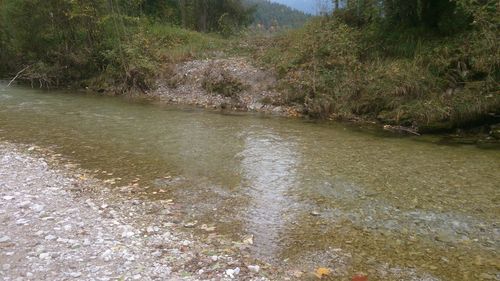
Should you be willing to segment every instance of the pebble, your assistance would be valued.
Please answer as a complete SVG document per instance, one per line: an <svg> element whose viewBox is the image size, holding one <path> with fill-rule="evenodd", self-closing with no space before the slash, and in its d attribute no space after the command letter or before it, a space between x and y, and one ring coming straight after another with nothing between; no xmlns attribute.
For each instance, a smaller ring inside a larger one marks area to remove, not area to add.
<svg viewBox="0 0 500 281"><path fill-rule="evenodd" d="M313 216L320 216L321 214L317 211L312 211L310 214Z"/></svg>
<svg viewBox="0 0 500 281"><path fill-rule="evenodd" d="M240 269L241 268L237 267L234 269L228 269L225 271L226 275L230 277L231 278L236 278L234 277L240 273Z"/></svg>
<svg viewBox="0 0 500 281"><path fill-rule="evenodd" d="M26 207L30 206L31 202L29 201L24 201L20 203L17 205L19 208L28 208Z"/></svg>
<svg viewBox="0 0 500 281"><path fill-rule="evenodd" d="M82 274L81 272L73 272L69 274L71 275L70 276L74 278L77 278L83 275Z"/></svg>
<svg viewBox="0 0 500 281"><path fill-rule="evenodd" d="M53 235L48 235L44 237L45 240L49 240L50 241L56 239L57 237Z"/></svg>
<svg viewBox="0 0 500 281"><path fill-rule="evenodd" d="M50 259L51 257L49 253L41 253L39 256L40 259Z"/></svg>
<svg viewBox="0 0 500 281"><path fill-rule="evenodd" d="M19 225L21 225L26 224L30 221L26 219L18 219L17 221L16 219L16 224Z"/></svg>
<svg viewBox="0 0 500 281"><path fill-rule="evenodd" d="M121 236L124 238L129 238L134 236L136 234L132 231L124 231Z"/></svg>
<svg viewBox="0 0 500 281"><path fill-rule="evenodd" d="M247 266L250 271L256 273L258 273L260 270L260 266L258 265L249 265Z"/></svg>
<svg viewBox="0 0 500 281"><path fill-rule="evenodd" d="M3 196L2 198L5 200L9 201L15 198L14 196Z"/></svg>
<svg viewBox="0 0 500 281"><path fill-rule="evenodd" d="M44 208L44 206L43 205L35 204L31 206L31 209L36 212L41 212Z"/></svg>
<svg viewBox="0 0 500 281"><path fill-rule="evenodd" d="M2 243L10 241L12 239L8 236L3 236L1 237L0 238L0 243Z"/></svg>

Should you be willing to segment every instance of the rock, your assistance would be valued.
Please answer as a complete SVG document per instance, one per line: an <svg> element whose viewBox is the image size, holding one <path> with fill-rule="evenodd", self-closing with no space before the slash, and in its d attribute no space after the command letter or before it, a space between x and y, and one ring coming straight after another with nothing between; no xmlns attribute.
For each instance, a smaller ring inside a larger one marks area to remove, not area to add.
<svg viewBox="0 0 500 281"><path fill-rule="evenodd" d="M16 219L16 224L19 225L24 225L28 223L30 221L26 219L18 219L17 221Z"/></svg>
<svg viewBox="0 0 500 281"><path fill-rule="evenodd" d="M113 253L112 250L108 249L101 255L101 258L105 261L110 261L112 258Z"/></svg>
<svg viewBox="0 0 500 281"><path fill-rule="evenodd" d="M121 234L122 238L129 238L134 236L136 234L132 231L125 231Z"/></svg>
<svg viewBox="0 0 500 281"><path fill-rule="evenodd" d="M9 265L11 264L3 264L2 267L3 270L9 270L11 266Z"/></svg>
<svg viewBox="0 0 500 281"><path fill-rule="evenodd" d="M56 239L57 237L53 235L48 235L44 237L45 240L49 240L50 241Z"/></svg>
<svg viewBox="0 0 500 281"><path fill-rule="evenodd" d="M490 128L490 134L489 132L490 136L491 136L496 139L500 139L500 124L494 124L496 125L491 125Z"/></svg>
<svg viewBox="0 0 500 281"><path fill-rule="evenodd" d="M12 239L8 236L3 236L1 237L0 238L0 243L3 243L8 242Z"/></svg>
<svg viewBox="0 0 500 281"><path fill-rule="evenodd" d="M183 227L188 228L192 228L196 226L197 222L189 222L183 225L185 226Z"/></svg>
<svg viewBox="0 0 500 281"><path fill-rule="evenodd" d="M31 209L32 210L36 212L41 212L44 208L44 206L39 204L35 204L30 207Z"/></svg>
<svg viewBox="0 0 500 281"><path fill-rule="evenodd" d="M260 266L258 265L248 265L247 267L251 272L258 273L260 270Z"/></svg>
<svg viewBox="0 0 500 281"><path fill-rule="evenodd" d="M240 273L240 269L241 268L237 267L234 269L227 269L225 272L226 275L232 279L236 277L235 276L239 274Z"/></svg>
<svg viewBox="0 0 500 281"><path fill-rule="evenodd" d="M28 208L26 207L30 206L31 202L29 201L24 201L20 203L17 205L19 208Z"/></svg>
<svg viewBox="0 0 500 281"><path fill-rule="evenodd" d="M50 259L51 257L49 253L41 253L39 256L40 259Z"/></svg>
<svg viewBox="0 0 500 281"><path fill-rule="evenodd" d="M70 276L74 278L77 278L82 276L82 273L80 272L74 272L70 273Z"/></svg>
<svg viewBox="0 0 500 281"><path fill-rule="evenodd" d="M15 198L14 196L6 196L2 197L4 200L9 201Z"/></svg>
<svg viewBox="0 0 500 281"><path fill-rule="evenodd" d="M148 226L146 230L148 234L149 233L153 233L158 231L159 230L158 227Z"/></svg>
<svg viewBox="0 0 500 281"><path fill-rule="evenodd" d="M310 215L315 216L320 216L321 214L317 211L312 211L310 214Z"/></svg>

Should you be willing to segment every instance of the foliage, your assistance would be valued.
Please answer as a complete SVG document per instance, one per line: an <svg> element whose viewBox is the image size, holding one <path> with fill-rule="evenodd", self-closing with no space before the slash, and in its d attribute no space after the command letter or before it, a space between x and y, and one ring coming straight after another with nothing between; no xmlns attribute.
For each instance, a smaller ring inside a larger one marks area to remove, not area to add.
<svg viewBox="0 0 500 281"><path fill-rule="evenodd" d="M296 10L284 5L266 0L244 0L245 4L254 7L255 11L253 15L253 20L252 25L256 28L262 28L267 30L271 29L288 28L296 28L301 27L309 20L311 16L306 14L303 12Z"/></svg>
<svg viewBox="0 0 500 281"><path fill-rule="evenodd" d="M444 36L443 23L427 21L421 14L421 20L412 24L395 16L385 17L366 16L373 13L378 14L377 10L368 10L364 7L356 7L352 2L344 3L345 9L313 21L302 29L290 32L283 36L260 59L265 63L275 66L287 91L288 103L303 103L308 113L312 116L342 118L355 118L361 116L390 124L417 126L426 129L462 126L482 120L500 111L499 74L500 53L495 40L498 36L498 16L495 1L482 1L465 0L454 2L440 13L452 13L456 10L472 19L458 34ZM401 5L396 12L402 15L409 13L407 6ZM370 1L354 1L366 4ZM462 17L457 22L463 23Z"/></svg>
<svg viewBox="0 0 500 281"><path fill-rule="evenodd" d="M183 27L203 32L215 32L220 31L225 35L233 34L235 30L250 23L251 19L252 10L246 8L240 0L179 0L181 18Z"/></svg>
<svg viewBox="0 0 500 281"><path fill-rule="evenodd" d="M192 56L194 52L212 48L219 39L215 36L210 37L171 26L183 20L182 16L190 12L183 9L178 1L140 0L129 1L123 0L2 0L0 4L0 44L2 50L0 57L0 74L12 75L24 67L29 66L20 78L40 86L49 87L76 84L80 86L94 88L120 93L138 90L144 91L152 87L154 75L161 70L163 63ZM240 6L238 0L217 1L219 9L215 17L227 10L233 12ZM230 19L245 16L231 14ZM220 30L219 21L213 30ZM232 5L226 6L230 1Z"/></svg>

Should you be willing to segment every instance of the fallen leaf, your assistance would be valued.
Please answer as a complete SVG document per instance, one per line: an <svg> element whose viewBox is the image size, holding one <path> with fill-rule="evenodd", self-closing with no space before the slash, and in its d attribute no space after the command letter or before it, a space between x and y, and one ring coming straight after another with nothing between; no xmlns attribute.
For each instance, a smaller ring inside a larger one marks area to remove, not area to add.
<svg viewBox="0 0 500 281"><path fill-rule="evenodd" d="M331 271L330 269L321 267L317 269L316 270L314 274L319 278L322 278L326 276L330 275Z"/></svg>
<svg viewBox="0 0 500 281"><path fill-rule="evenodd" d="M253 243L253 235L248 235L244 237L243 240L243 244L252 245Z"/></svg>
<svg viewBox="0 0 500 281"><path fill-rule="evenodd" d="M365 275L356 275L352 277L352 281L368 281L368 277Z"/></svg>

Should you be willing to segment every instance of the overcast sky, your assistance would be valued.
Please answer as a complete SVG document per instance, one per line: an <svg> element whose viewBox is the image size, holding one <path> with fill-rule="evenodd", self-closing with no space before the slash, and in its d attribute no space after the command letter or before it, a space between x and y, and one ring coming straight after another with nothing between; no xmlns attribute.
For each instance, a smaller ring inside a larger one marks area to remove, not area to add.
<svg viewBox="0 0 500 281"><path fill-rule="evenodd" d="M326 0L270 0L272 1L284 4L292 7L299 10L313 14L317 14L319 10L319 6L321 6L325 4L330 2L332 1Z"/></svg>

